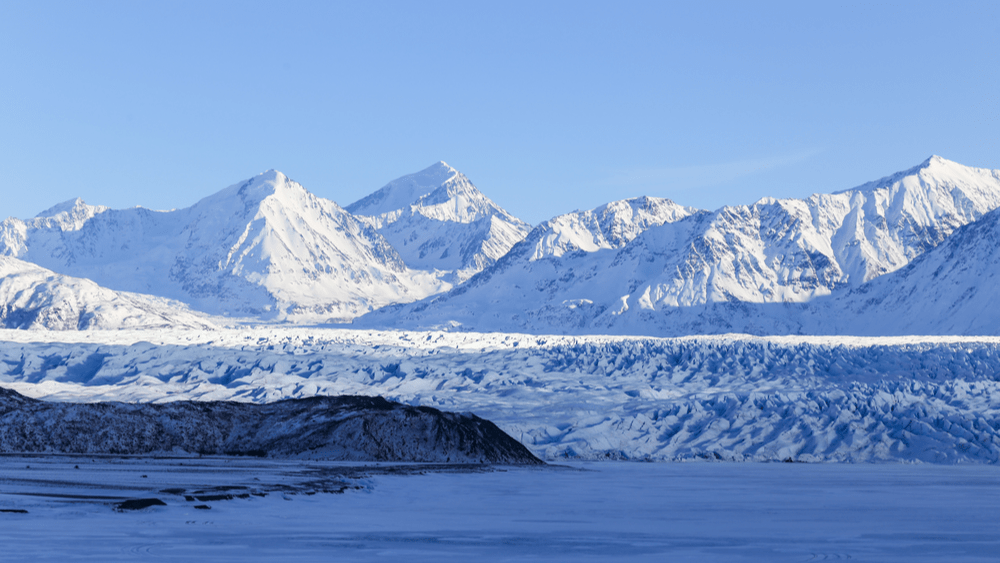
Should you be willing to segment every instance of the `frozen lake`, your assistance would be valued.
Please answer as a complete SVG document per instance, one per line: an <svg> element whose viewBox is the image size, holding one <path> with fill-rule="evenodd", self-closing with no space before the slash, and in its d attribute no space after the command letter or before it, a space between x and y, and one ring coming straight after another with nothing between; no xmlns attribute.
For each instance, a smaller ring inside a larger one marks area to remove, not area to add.
<svg viewBox="0 0 1000 563"><path fill-rule="evenodd" d="M0 538L4 561L72 559L110 561L137 559L237 561L274 560L432 561L449 560L506 561L811 561L839 559L857 561L996 561L1000 553L1000 468L993 466L606 462L570 464L561 468L535 469L506 468L496 472L440 472L436 467L416 467L416 474L392 474L389 465L370 471L363 466L257 460L136 460L9 456L0 458L0 509L29 511L0 513ZM198 509L181 494L157 492L169 486L186 489L255 490L268 495L209 502L211 510ZM132 512L115 512L111 505L115 498L155 496L168 504ZM304 494L343 482L352 486L342 494Z"/></svg>

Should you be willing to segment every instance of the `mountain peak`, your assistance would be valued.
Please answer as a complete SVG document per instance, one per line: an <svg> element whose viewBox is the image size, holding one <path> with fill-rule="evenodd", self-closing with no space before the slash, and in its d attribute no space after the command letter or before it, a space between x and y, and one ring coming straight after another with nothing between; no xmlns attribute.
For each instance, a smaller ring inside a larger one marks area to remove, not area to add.
<svg viewBox="0 0 1000 563"><path fill-rule="evenodd" d="M254 186L268 186L276 192L288 188L293 188L299 185L280 171L273 169L269 169L247 180L246 184Z"/></svg>
<svg viewBox="0 0 1000 563"><path fill-rule="evenodd" d="M71 213L77 209L87 207L87 205L82 198L77 197L57 204L39 213L35 217L37 218L52 217L61 213Z"/></svg>
<svg viewBox="0 0 1000 563"><path fill-rule="evenodd" d="M406 208L424 196L452 181L464 176L456 170L443 161L439 161L418 172L397 178L375 192L345 207L351 214L369 216L376 216Z"/></svg>
<svg viewBox="0 0 1000 563"><path fill-rule="evenodd" d="M296 194L305 192L304 188L279 171L273 169L269 169L239 184L236 193L246 201L261 201L272 196L280 196L284 194Z"/></svg>
<svg viewBox="0 0 1000 563"><path fill-rule="evenodd" d="M446 163L445 161L441 160L422 170L410 176L425 176L429 179L434 178L440 178L439 184L444 182L456 175L458 171Z"/></svg>
<svg viewBox="0 0 1000 563"><path fill-rule="evenodd" d="M268 169L254 177L253 180L265 182L271 182L282 183L288 180L287 176L275 169Z"/></svg>
<svg viewBox="0 0 1000 563"><path fill-rule="evenodd" d="M923 175L929 172L934 176L944 177L955 176L962 176L970 174L981 174L992 175L992 170L971 168L936 155L933 155L918 165L862 185L850 189L833 192L837 194L856 192L870 192L880 189L887 188L904 180L904 178Z"/></svg>
<svg viewBox="0 0 1000 563"><path fill-rule="evenodd" d="M954 169L963 169L968 168L956 162L949 160L937 155L932 155L918 166L915 170L931 170Z"/></svg>

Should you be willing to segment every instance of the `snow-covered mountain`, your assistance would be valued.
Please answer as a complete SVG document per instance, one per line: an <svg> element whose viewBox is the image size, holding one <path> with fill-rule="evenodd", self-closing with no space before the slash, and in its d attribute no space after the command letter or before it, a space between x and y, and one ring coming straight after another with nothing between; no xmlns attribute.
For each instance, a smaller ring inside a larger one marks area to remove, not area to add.
<svg viewBox="0 0 1000 563"><path fill-rule="evenodd" d="M847 191L805 199L764 199L752 205L724 207L714 212L675 211L671 219L634 228L634 237L619 246L595 243L566 245L573 253L545 241L559 240L555 226L580 223L575 214L554 219L540 226L496 264L451 292L411 304L391 307L359 319L358 326L392 326L400 328L459 327L476 330L510 330L536 332L675 334L671 327L688 325L693 316L709 321L696 323L705 332L721 332L734 327L731 311L747 309L751 331L770 333L796 332L814 323L799 319L801 307L787 306L858 287L877 277L900 268L943 241L958 228L1000 206L1000 171L970 168L934 156L917 167ZM582 228L584 241L594 231ZM761 326L752 325L759 316Z"/></svg>
<svg viewBox="0 0 1000 563"><path fill-rule="evenodd" d="M494 263L529 232L529 225L511 215L483 194L461 173L443 162L439 162L422 171L396 179L377 191L346 207L348 211L364 219L389 241L409 268L439 272L446 280L461 282Z"/></svg>
<svg viewBox="0 0 1000 563"><path fill-rule="evenodd" d="M816 313L836 323L856 319L848 329L850 334L941 334L1000 335L1000 213L999 209L987 214L975 222L958 229L940 245L925 253L900 270L875 279L843 296L818 302Z"/></svg>
<svg viewBox="0 0 1000 563"><path fill-rule="evenodd" d="M57 206L28 221L11 218L0 224L0 254L17 257L66 275L87 278L114 290L151 294L176 299L208 313L268 319L316 322L342 321L387 304L410 301L441 291L447 286L428 273L410 270L384 237L333 202L315 196L279 172L272 170L223 190L181 210L161 212L140 208L118 210L89 206L78 200Z"/></svg>
<svg viewBox="0 0 1000 563"><path fill-rule="evenodd" d="M157 297L110 290L89 280L60 275L35 265L7 256L0 256L0 325L7 328L69 330L88 329L151 328L183 327L203 329L214 328L213 322L203 316L193 313L180 303Z"/></svg>
<svg viewBox="0 0 1000 563"><path fill-rule="evenodd" d="M612 202L591 210L574 212L558 216L540 225L530 233L530 238L526 243L530 248L530 261L548 257L560 257L568 252L577 251L592 252L603 249L615 249L623 247L648 228L674 222L697 212L695 208L681 206L667 199L648 197L641 197Z"/></svg>
<svg viewBox="0 0 1000 563"><path fill-rule="evenodd" d="M39 318L37 326L76 326L112 326L116 317L145 326L138 312L155 310L147 299L124 314L126 299L102 291L140 293L176 300L205 313L257 320L340 323L382 307L356 322L358 326L577 333L676 334L738 332L761 334L805 333L898 334L902 331L994 333L987 317L971 320L978 309L991 306L984 288L990 285L988 227L953 243L974 246L969 252L944 245L931 274L918 267L904 277L887 276L949 240L949 235L1000 206L1000 171L970 168L934 156L917 167L847 191L801 199L763 199L753 204L701 211L658 198L636 198L555 217L531 230L483 195L463 175L442 162L395 181L346 209L312 194L274 170L222 190L185 209L161 212L140 208L113 210L74 200L56 206L29 220L9 219L0 224L0 255L27 261L62 275L93 280L93 288L67 278L41 283L55 274L35 274L30 300L22 290L7 301L7 319ZM934 310L945 298L929 289L946 270L952 285L966 292L949 301L965 313L941 309L942 322L897 314L900 309ZM110 310L109 302L120 309L97 323L65 311ZM856 321L881 302L891 323Z"/></svg>

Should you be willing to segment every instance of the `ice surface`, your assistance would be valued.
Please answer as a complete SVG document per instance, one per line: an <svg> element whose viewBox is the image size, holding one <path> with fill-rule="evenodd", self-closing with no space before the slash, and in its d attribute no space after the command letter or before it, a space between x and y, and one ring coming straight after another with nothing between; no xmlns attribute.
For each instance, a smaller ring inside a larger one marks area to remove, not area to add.
<svg viewBox="0 0 1000 563"><path fill-rule="evenodd" d="M324 467L192 460L184 467L162 461L121 463L68 459L47 461L0 458L0 475L26 479L38 468L31 485L0 477L0 509L26 509L28 514L0 513L0 540L5 560L60 561L67 560L131 561L141 558L175 561L330 561L430 561L453 560L498 561L757 561L962 562L995 561L1000 548L1000 472L993 466L750 464L710 463L652 464L622 463L574 464L568 469L520 470L477 473L378 474L345 482L363 486L340 494L302 494L301 485L311 472ZM180 496L159 494L157 490L172 485L203 487L243 484L265 490L282 479L293 493L210 502L211 510L197 510ZM124 496L142 496L156 494L168 504L135 512L115 513L110 504ZM105 501L35 496L32 492L112 496Z"/></svg>
<svg viewBox="0 0 1000 563"><path fill-rule="evenodd" d="M3 331L0 335L0 383L31 397L78 401L236 400L262 402L317 395L378 395L401 402L475 414L492 421L543 459L697 459L835 461L901 461L998 463L1000 455L1000 338L910 337L885 338L728 336L668 338L376 331L300 328L261 328L256 330L69 332Z"/></svg>

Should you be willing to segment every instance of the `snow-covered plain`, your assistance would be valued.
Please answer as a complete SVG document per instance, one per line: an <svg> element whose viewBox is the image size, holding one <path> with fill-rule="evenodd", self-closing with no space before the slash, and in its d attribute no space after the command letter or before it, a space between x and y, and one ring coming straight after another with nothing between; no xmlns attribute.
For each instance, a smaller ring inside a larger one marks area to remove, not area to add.
<svg viewBox="0 0 1000 563"><path fill-rule="evenodd" d="M69 332L3 331L0 335L0 384L37 399L98 401L234 400L262 402L316 395L379 395L401 402L476 414L492 421L543 459L721 459L743 461L898 461L998 463L1000 455L1000 337L896 337L890 338L725 336L672 338L362 331L337 329L267 327L249 330L189 331L103 331Z"/></svg>
<svg viewBox="0 0 1000 563"><path fill-rule="evenodd" d="M0 512L0 540L3 561L131 560L151 558L168 561L431 561L454 560L497 561L755 561L784 562L846 560L864 562L995 561L1000 548L1000 467L984 466L686 463L573 463L569 467L460 473L431 470L397 474L361 471L343 480L344 494L307 494L310 476L336 470L336 466L253 460L139 460L1 457L0 462L0 510L27 510L27 514ZM166 487L209 488L236 484L268 496L204 502L158 491ZM167 504L120 514L110 506L124 497L156 496ZM269 487L279 481L289 484L285 492ZM75 493L81 497L106 496L110 499L58 497Z"/></svg>

